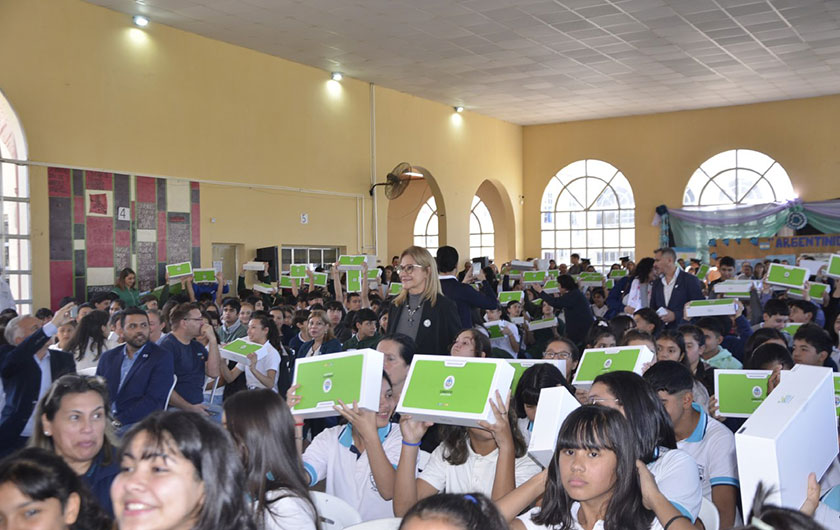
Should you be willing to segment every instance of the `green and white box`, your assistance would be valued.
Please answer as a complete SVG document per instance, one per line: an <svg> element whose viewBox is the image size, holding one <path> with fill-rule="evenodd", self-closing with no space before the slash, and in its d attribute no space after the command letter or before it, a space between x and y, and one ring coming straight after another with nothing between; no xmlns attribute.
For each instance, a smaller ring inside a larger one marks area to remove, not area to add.
<svg viewBox="0 0 840 530"><path fill-rule="evenodd" d="M207 269L202 268L202 269L193 269L194 282L199 283L216 283L216 270L211 268Z"/></svg>
<svg viewBox="0 0 840 530"><path fill-rule="evenodd" d="M606 290L610 290L614 288L616 280L612 279L607 279L604 284L604 286Z"/></svg>
<svg viewBox="0 0 840 530"><path fill-rule="evenodd" d="M257 261L250 261L243 264L243 269L247 271L265 271L265 262Z"/></svg>
<svg viewBox="0 0 840 530"><path fill-rule="evenodd" d="M838 440L833 378L831 368L802 365L796 365L788 372L783 373L780 383L736 433L735 440L743 513L749 513L758 482L762 482L770 492L767 504L798 510L805 499L809 472L814 472L819 480L834 460L838 452Z"/></svg>
<svg viewBox="0 0 840 530"><path fill-rule="evenodd" d="M809 292L810 299L817 301L820 305L824 294L828 290L829 285L817 282L810 283ZM804 298L804 289L788 289L788 295L792 298Z"/></svg>
<svg viewBox="0 0 840 530"><path fill-rule="evenodd" d="M515 260L510 261L510 268L514 270L523 271L534 271L534 266L533 262L529 261Z"/></svg>
<svg viewBox="0 0 840 530"><path fill-rule="evenodd" d="M166 269L169 275L170 279L183 277L191 275L193 272L192 266L190 262L180 262L182 263L168 264L166 265Z"/></svg>
<svg viewBox="0 0 840 530"><path fill-rule="evenodd" d="M515 370L514 377L511 386L511 391L515 392L519 381L525 371L529 368L538 364L552 364L565 376L566 364L566 360L548 359L509 359L508 361Z"/></svg>
<svg viewBox="0 0 840 530"><path fill-rule="evenodd" d="M549 329L557 326L558 322L556 317L551 317L553 318L548 318L536 320L532 320L527 323L528 329L531 331L542 329ZM541 300L540 298L535 300Z"/></svg>
<svg viewBox="0 0 840 530"><path fill-rule="evenodd" d="M401 414L410 415L416 420L478 428L480 420L492 424L496 421L489 400L496 400L497 390L503 402L507 399L515 370L509 363L501 359L466 358L432 355L414 355L396 411Z"/></svg>
<svg viewBox="0 0 840 530"><path fill-rule="evenodd" d="M499 301L502 306L506 306L512 302L517 302L521 303L524 299L524 291L501 291L498 297Z"/></svg>
<svg viewBox="0 0 840 530"><path fill-rule="evenodd" d="M500 338L504 337L502 330L503 325L501 321L497 320L495 321L488 321L484 323L484 328L488 331L490 339Z"/></svg>
<svg viewBox="0 0 840 530"><path fill-rule="evenodd" d="M750 280L725 280L714 285L714 292L719 294L736 293L749 293L753 286L753 282Z"/></svg>
<svg viewBox="0 0 840 530"><path fill-rule="evenodd" d="M803 268L774 263L770 263L766 278L766 282L775 285L787 288L793 288L802 289L809 277L809 273L807 269Z"/></svg>
<svg viewBox="0 0 840 530"><path fill-rule="evenodd" d="M828 266L828 262L819 260L803 260L805 259L799 261L798 266L804 268L805 268L809 271L809 275L813 276L817 276L822 268Z"/></svg>
<svg viewBox="0 0 840 530"><path fill-rule="evenodd" d="M835 374L833 377L835 397L835 406L838 418L840 415L840 374Z"/></svg>
<svg viewBox="0 0 840 530"><path fill-rule="evenodd" d="M537 283L541 284L546 281L547 271L535 271L523 271L522 276L523 283L528 284L532 284Z"/></svg>
<svg viewBox="0 0 840 530"><path fill-rule="evenodd" d="M594 273L584 272L579 275L578 282L581 287L600 287L604 282L604 276L599 273Z"/></svg>
<svg viewBox="0 0 840 530"><path fill-rule="evenodd" d="M261 283L255 283L252 288L252 290L258 292L266 294L273 294L277 290L274 285L270 283L263 282Z"/></svg>
<svg viewBox="0 0 840 530"><path fill-rule="evenodd" d="M348 270L346 273L346 288L347 292L357 292L357 293L362 291L361 270Z"/></svg>
<svg viewBox="0 0 840 530"><path fill-rule="evenodd" d="M786 332L792 336L795 335L795 334L802 325L802 323L788 323L783 329L782 327L782 331Z"/></svg>
<svg viewBox="0 0 840 530"><path fill-rule="evenodd" d="M286 275L281 275L277 284L278 288L283 289L289 289L293 288L294 280L290 276Z"/></svg>
<svg viewBox="0 0 840 530"><path fill-rule="evenodd" d="M319 272L313 272L312 277L307 283L314 287L327 287L328 275L327 273Z"/></svg>
<svg viewBox="0 0 840 530"><path fill-rule="evenodd" d="M750 417L766 398L768 394L768 381L772 372L768 370L741 370L715 369L714 374L715 393L719 404L719 414L724 417L745 418Z"/></svg>
<svg viewBox="0 0 840 530"><path fill-rule="evenodd" d="M525 321L523 316L515 317L511 316L510 319L511 323L519 325L523 325Z"/></svg>
<svg viewBox="0 0 840 530"><path fill-rule="evenodd" d="M364 255L341 255L338 260L339 266L339 271L357 270L361 270L363 264L366 262L369 270L375 268L376 268L376 256Z"/></svg>
<svg viewBox="0 0 840 530"><path fill-rule="evenodd" d="M602 374L619 371L631 371L641 375L643 366L654 361L654 354L646 346L636 345L602 349L590 349L584 350L572 383L575 387L589 388L596 377Z"/></svg>
<svg viewBox="0 0 840 530"><path fill-rule="evenodd" d="M548 269L547 274L548 278L555 280L559 277L559 270L557 269Z"/></svg>
<svg viewBox="0 0 840 530"><path fill-rule="evenodd" d="M825 271L825 274L830 277L837 279L840 279L840 255L832 254L829 259L828 266Z"/></svg>
<svg viewBox="0 0 840 530"><path fill-rule="evenodd" d="M731 315L735 315L737 311L737 302L733 299L723 299L701 300L695 300L688 303L685 310L685 316L689 318L708 316Z"/></svg>
<svg viewBox="0 0 840 530"><path fill-rule="evenodd" d="M705 280L710 270L710 266L705 264L701 264L698 269L696 275L701 281Z"/></svg>
<svg viewBox="0 0 840 530"><path fill-rule="evenodd" d="M402 289L402 283L398 282L392 282L389 284L388 293L389 295L394 296L399 295Z"/></svg>
<svg viewBox="0 0 840 530"><path fill-rule="evenodd" d="M616 269L611 271L610 272L608 276L608 277L612 279L617 279L625 277L628 275L628 271L625 269Z"/></svg>
<svg viewBox="0 0 840 530"><path fill-rule="evenodd" d="M340 353L319 355L296 359L293 384L299 384L296 394L301 396L301 401L292 410L293 414L306 418L317 418L340 415L334 408L339 400L351 406L355 400L361 408L377 412L379 408L383 371L384 354L372 349L361 349Z"/></svg>
<svg viewBox="0 0 840 530"><path fill-rule="evenodd" d="M306 278L307 276L306 272L308 267L304 264L291 264L290 267L290 271L289 276L292 278Z"/></svg>
<svg viewBox="0 0 840 530"><path fill-rule="evenodd" d="M228 360L245 364L243 365L250 366L250 361L247 356L252 353L256 353L259 361L267 354L267 350L264 345L248 341L247 339L241 338L222 346L219 346L219 352L221 357Z"/></svg>
<svg viewBox="0 0 840 530"><path fill-rule="evenodd" d="M547 293L552 294L559 293L559 284L557 280L548 279L543 286L543 291Z"/></svg>
<svg viewBox="0 0 840 530"><path fill-rule="evenodd" d="M529 455L544 467L548 467L554 454L560 429L566 418L576 409L581 406L577 399L565 387L560 386L556 387L549 387L541 389L528 449Z"/></svg>

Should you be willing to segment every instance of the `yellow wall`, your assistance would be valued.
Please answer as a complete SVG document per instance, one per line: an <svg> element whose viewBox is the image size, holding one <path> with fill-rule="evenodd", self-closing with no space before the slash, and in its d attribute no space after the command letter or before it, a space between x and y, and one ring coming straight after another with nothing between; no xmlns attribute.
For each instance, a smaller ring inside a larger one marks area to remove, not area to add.
<svg viewBox="0 0 840 530"><path fill-rule="evenodd" d="M786 169L799 196L806 201L831 199L840 196L840 152L837 147L837 124L840 120L840 96L823 97L691 111L524 127L523 135L523 172L526 216L523 223L526 255L537 255L540 250L539 210L543 191L547 183L556 172L571 162L586 158L600 159L611 163L624 173L633 188L636 205L636 254L645 255L658 246L659 229L650 225L657 205L680 207L685 186L696 168L714 154L733 148L746 148L761 151L774 158Z"/></svg>
<svg viewBox="0 0 840 530"><path fill-rule="evenodd" d="M0 10L0 87L23 123L31 160L55 164L116 170L124 173L259 185L255 188L202 184L202 264L209 265L212 242L244 243L246 256L256 247L282 243L346 246L349 252L373 250L372 202L369 196L371 157L370 92L368 83L347 78L339 84L329 81L327 72L153 23L143 32L132 27L128 16L76 0L2 0ZM457 244L466 243L469 201L481 181L490 177L506 185L512 197L521 193L521 127L466 112L458 124L451 121L452 107L381 88L376 88L376 176L379 181L396 163L405 160L431 168L448 209L466 212L447 219L449 233ZM48 220L45 170L31 170L35 305L44 305L48 299ZM379 256L388 259L387 200L378 191ZM265 186L300 187L356 195L362 199L282 192ZM518 215L506 229L519 235ZM300 225L300 213L309 213L310 224Z"/></svg>

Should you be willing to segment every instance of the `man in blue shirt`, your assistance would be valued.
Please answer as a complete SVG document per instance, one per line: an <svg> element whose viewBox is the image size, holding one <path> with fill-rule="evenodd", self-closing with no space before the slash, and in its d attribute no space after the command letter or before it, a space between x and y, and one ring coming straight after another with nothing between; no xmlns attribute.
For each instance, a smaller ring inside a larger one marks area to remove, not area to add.
<svg viewBox="0 0 840 530"><path fill-rule="evenodd" d="M122 424L122 430L133 424L138 422L156 410L163 410L174 379L174 369L173 354L150 341L149 319L145 311L138 308L127 308L121 315L121 323L124 334L125 343L111 350L104 352L97 366L96 374L106 379L111 401L110 406L113 414Z"/></svg>
<svg viewBox="0 0 840 530"><path fill-rule="evenodd" d="M216 379L220 374L220 357L215 330L203 320L198 304L184 303L173 309L170 315L171 333L159 344L162 348L171 352L174 359L174 370L177 382L170 399L170 405L180 409L192 411L208 416L217 421L221 421L221 409L205 403L204 392L205 375ZM207 340L207 349L195 339L202 336Z"/></svg>

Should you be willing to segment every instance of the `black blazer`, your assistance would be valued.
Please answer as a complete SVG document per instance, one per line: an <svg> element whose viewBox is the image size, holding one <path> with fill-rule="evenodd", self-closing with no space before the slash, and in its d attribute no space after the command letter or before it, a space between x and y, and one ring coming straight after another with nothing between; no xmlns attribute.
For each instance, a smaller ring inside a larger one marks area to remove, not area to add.
<svg viewBox="0 0 840 530"><path fill-rule="evenodd" d="M156 410L163 410L168 395L174 380L174 366L173 353L169 350L162 348L150 340L145 345L129 371L123 386L119 388L121 369L125 345L121 345L102 354L97 366L96 374L106 379L110 400L109 406L115 405L117 419L125 426L138 422Z"/></svg>
<svg viewBox="0 0 840 530"><path fill-rule="evenodd" d="M684 314L684 305L688 302L694 300L704 300L702 282L694 275L680 270L668 304L665 304L664 287L661 277L654 280L651 293L651 300L650 307L655 310L663 306L675 314L675 320L665 325L665 329L675 329L679 326L685 323Z"/></svg>
<svg viewBox="0 0 840 530"><path fill-rule="evenodd" d="M456 304L451 300L442 295L438 295L436 305L432 306L428 299L423 302L422 314L419 327L415 341L417 345L417 354L432 354L449 355L449 348L461 330L461 323ZM401 314L407 304L398 305L392 305L389 311L388 326L387 333L395 333Z"/></svg>
<svg viewBox="0 0 840 530"><path fill-rule="evenodd" d="M6 396L6 400L0 418L0 454L5 454L19 445L20 434L30 417L38 401L41 378L41 371L33 357L50 339L40 328L13 349L9 350L0 357L0 374ZM56 350L49 350L52 381L68 373L75 373L76 369L73 357L70 353Z"/></svg>

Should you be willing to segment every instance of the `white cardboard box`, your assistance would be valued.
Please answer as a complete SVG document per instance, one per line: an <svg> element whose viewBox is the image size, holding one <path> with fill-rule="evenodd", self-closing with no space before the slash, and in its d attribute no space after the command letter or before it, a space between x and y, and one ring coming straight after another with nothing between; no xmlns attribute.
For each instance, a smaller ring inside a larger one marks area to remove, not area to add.
<svg viewBox="0 0 840 530"><path fill-rule="evenodd" d="M273 294L277 290L272 284L266 283L257 283L252 286L252 290L258 292L266 294Z"/></svg>
<svg viewBox="0 0 840 530"><path fill-rule="evenodd" d="M808 474L814 472L819 480L838 453L838 437L832 372L830 368L797 365L782 377L780 383L736 433L736 447L743 513L749 513L759 481L772 490L766 503L798 510L806 496Z"/></svg>
<svg viewBox="0 0 840 530"><path fill-rule="evenodd" d="M249 271L265 271L265 262L255 261L250 261L243 264L243 269Z"/></svg>
<svg viewBox="0 0 840 530"><path fill-rule="evenodd" d="M384 353L369 348L338 353L319 355L297 359L295 363L295 370L292 384L301 384L297 392L305 399L293 409L293 414L306 418L317 418L341 415L333 408L340 400L351 406L355 399L361 409L379 411L384 361ZM311 390L315 397L306 401L307 392Z"/></svg>
<svg viewBox="0 0 840 530"><path fill-rule="evenodd" d="M532 331L551 328L557 326L558 322L556 316L551 318L527 321L528 329Z"/></svg>
<svg viewBox="0 0 840 530"><path fill-rule="evenodd" d="M740 293L749 292L753 286L752 280L728 280L715 284L714 293Z"/></svg>
<svg viewBox="0 0 840 530"><path fill-rule="evenodd" d="M515 260L510 261L510 268L514 270L524 271L529 270L534 270L534 266L533 262L529 261Z"/></svg>
<svg viewBox="0 0 840 530"><path fill-rule="evenodd" d="M644 364L653 362L655 354L643 345L635 345L631 346L622 346L610 348L596 348L584 350L571 385L581 388L589 388L598 375L615 371L631 371L641 375Z"/></svg>
<svg viewBox="0 0 840 530"><path fill-rule="evenodd" d="M377 257L370 255L343 255L339 257L339 262L346 258L363 258L359 261L365 261L369 271L377 267ZM361 270L361 263L351 264L345 264L339 263L338 269L339 271L356 270Z"/></svg>
<svg viewBox="0 0 840 530"><path fill-rule="evenodd" d="M703 300L696 300L688 303L685 310L685 316L689 318L707 316L730 315L735 315L737 311L737 301L732 299L725 299Z"/></svg>
<svg viewBox="0 0 840 530"><path fill-rule="evenodd" d="M544 467L548 467L556 448L557 439L561 426L570 413L581 406L577 399L563 386L545 388L541 389L528 449L529 454Z"/></svg>
<svg viewBox="0 0 840 530"><path fill-rule="evenodd" d="M416 420L478 428L480 420L495 424L495 417L489 402L491 398L495 400L496 390L501 396L502 401L507 400L515 370L509 363L502 359L478 358L466 358L418 354L413 358L396 411L401 414L407 414Z"/></svg>
<svg viewBox="0 0 840 530"><path fill-rule="evenodd" d="M828 261L816 260L800 260L798 266L804 268L808 270L811 276L817 276L819 273L820 267L821 269L824 265L827 269Z"/></svg>

